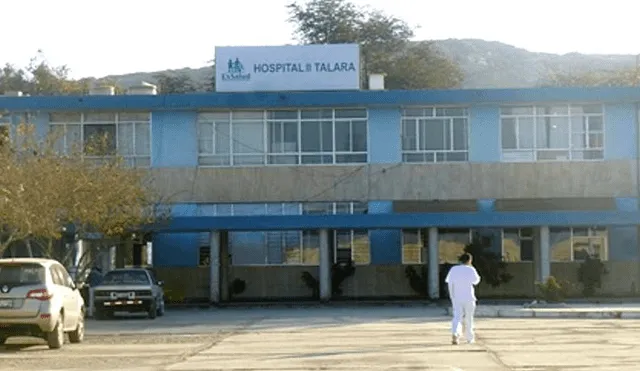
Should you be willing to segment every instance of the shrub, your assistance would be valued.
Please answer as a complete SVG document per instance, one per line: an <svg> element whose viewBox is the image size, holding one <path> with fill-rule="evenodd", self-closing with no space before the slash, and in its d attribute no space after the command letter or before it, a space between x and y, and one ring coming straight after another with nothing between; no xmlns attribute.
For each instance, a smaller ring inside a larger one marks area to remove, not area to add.
<svg viewBox="0 0 640 371"><path fill-rule="evenodd" d="M597 289L601 287L602 283L602 277L608 273L603 263L599 259L588 256L586 258L580 266L578 272L578 278L583 287L582 293L586 297L590 297L594 295Z"/></svg>
<svg viewBox="0 0 640 371"><path fill-rule="evenodd" d="M549 276L545 282L537 282L536 286L538 293L539 298L547 302L554 303L560 302L565 298L566 294L565 288L562 287L555 277Z"/></svg>

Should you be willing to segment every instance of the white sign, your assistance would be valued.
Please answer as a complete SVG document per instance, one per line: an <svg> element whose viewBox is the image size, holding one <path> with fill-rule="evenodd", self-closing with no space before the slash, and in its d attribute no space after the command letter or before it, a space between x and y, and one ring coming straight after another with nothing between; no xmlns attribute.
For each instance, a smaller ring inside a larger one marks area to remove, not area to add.
<svg viewBox="0 0 640 371"><path fill-rule="evenodd" d="M358 90L360 86L360 50L358 44L330 44L322 45L278 46L250 47L216 47L215 53L216 67L216 91L221 92L276 91L342 90Z"/></svg>

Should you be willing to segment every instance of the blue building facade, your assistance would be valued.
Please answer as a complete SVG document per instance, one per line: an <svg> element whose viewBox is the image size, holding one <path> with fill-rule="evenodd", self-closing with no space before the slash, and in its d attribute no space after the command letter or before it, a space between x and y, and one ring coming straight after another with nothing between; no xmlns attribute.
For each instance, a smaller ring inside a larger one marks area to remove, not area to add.
<svg viewBox="0 0 640 371"><path fill-rule="evenodd" d="M639 180L638 88L539 88L475 90L224 93L173 95L134 95L63 97L0 97L0 130L28 119L44 134L55 127L65 133L59 147L61 152L99 132L114 136L114 147L132 166L149 168L172 210L177 228L156 233L153 242L153 264L159 267L195 267L209 264L210 230L230 230L228 245L232 266L319 266L320 230L341 221L345 227L329 227L333 261L350 258L359 266L423 264L437 255L439 263L452 262L474 234L491 236L493 249L508 262L575 262L589 255L612 261L638 261L638 212ZM437 254L427 252L429 245L437 249ZM546 268L539 275L549 275Z"/></svg>

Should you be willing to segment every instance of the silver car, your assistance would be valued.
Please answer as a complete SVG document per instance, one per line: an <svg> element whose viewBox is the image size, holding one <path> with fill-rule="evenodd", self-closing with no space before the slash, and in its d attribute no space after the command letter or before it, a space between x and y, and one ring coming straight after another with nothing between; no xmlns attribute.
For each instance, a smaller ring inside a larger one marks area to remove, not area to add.
<svg viewBox="0 0 640 371"><path fill-rule="evenodd" d="M115 312L146 312L149 319L154 319L165 314L165 304L163 286L162 281L157 281L152 271L144 268L121 268L110 271L106 273L100 285L94 288L94 301L96 318L101 319L112 317Z"/></svg>
<svg viewBox="0 0 640 371"><path fill-rule="evenodd" d="M65 334L68 334L71 343L79 343L83 341L85 329L84 321L85 305L79 290L65 268L58 261L47 259L23 258L0 259L0 345L4 344L8 338L16 336L26 336L43 338L47 342L50 349L61 348L65 341Z"/></svg>

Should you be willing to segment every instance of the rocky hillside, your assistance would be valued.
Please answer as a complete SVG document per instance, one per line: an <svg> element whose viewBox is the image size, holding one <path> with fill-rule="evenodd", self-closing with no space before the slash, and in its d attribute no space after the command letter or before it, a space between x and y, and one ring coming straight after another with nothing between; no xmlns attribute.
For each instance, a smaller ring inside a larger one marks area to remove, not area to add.
<svg viewBox="0 0 640 371"><path fill-rule="evenodd" d="M536 86L544 82L549 73L565 73L570 71L574 73L587 72L591 70L609 70L634 67L636 63L636 57L632 55L587 55L575 53L562 55L530 52L526 50L502 43L473 39L450 39L434 41L434 45L442 52L457 62L462 68L465 73L464 88L496 88L529 87ZM186 73L191 79L199 84L206 84L212 77L212 67L206 66L198 69L187 68L178 70L147 72L140 72L122 75L104 77L124 87L144 81L155 82L154 74L161 73L173 74L180 73Z"/></svg>

